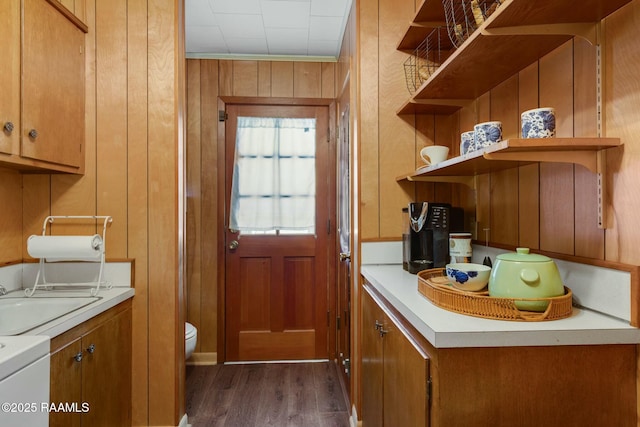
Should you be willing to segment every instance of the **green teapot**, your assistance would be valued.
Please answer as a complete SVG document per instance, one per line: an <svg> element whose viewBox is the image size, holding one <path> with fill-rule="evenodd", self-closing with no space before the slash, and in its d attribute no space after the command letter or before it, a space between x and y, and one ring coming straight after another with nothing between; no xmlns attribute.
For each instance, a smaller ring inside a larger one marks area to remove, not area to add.
<svg viewBox="0 0 640 427"><path fill-rule="evenodd" d="M538 254L529 254L529 248L517 248L515 252L498 255L490 276L488 288L489 295L494 297L517 298L544 298L555 297L564 295L564 286L557 266L551 258ZM516 306L522 310L542 312L546 310L549 301L516 301Z"/></svg>

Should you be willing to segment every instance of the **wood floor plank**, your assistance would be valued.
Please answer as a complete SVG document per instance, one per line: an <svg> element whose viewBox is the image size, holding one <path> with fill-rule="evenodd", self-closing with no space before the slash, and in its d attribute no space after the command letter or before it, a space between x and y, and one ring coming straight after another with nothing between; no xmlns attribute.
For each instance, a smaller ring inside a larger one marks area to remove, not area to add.
<svg viewBox="0 0 640 427"><path fill-rule="evenodd" d="M317 394L318 410L321 413L326 413L343 412L347 410L346 401L344 397L335 366L334 364L322 364L318 363L313 365L313 374L316 385L315 389Z"/></svg>
<svg viewBox="0 0 640 427"><path fill-rule="evenodd" d="M331 362L299 363L221 365L188 367L186 379L186 406L190 424L194 427L212 426L229 427L349 427L349 409L350 405L344 395L335 364Z"/></svg>

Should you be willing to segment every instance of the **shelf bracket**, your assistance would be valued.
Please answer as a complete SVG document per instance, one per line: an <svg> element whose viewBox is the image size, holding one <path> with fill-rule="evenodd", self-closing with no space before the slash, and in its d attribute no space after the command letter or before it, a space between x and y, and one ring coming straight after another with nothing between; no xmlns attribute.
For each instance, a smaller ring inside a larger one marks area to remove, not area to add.
<svg viewBox="0 0 640 427"><path fill-rule="evenodd" d="M585 39L594 46L598 45L599 40L598 33L598 27L599 23L562 23L558 24L526 25L520 26L489 28L481 29L481 34L487 36L522 35L567 35L580 37Z"/></svg>
<svg viewBox="0 0 640 427"><path fill-rule="evenodd" d="M474 190L476 189L476 176L408 176L406 180L413 182L421 182L450 183L463 184Z"/></svg>
<svg viewBox="0 0 640 427"><path fill-rule="evenodd" d="M520 161L525 162L543 162L566 163L580 164L593 173L597 173L598 169L597 160L597 152L593 151L572 151L569 150L565 151L531 152L525 151L501 153L500 152L490 153L484 153L483 157L488 160Z"/></svg>

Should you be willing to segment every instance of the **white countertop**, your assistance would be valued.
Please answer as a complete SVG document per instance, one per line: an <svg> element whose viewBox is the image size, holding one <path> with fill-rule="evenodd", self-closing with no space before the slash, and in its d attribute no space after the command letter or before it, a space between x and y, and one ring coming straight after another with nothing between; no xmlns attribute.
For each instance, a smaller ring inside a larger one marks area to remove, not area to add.
<svg viewBox="0 0 640 427"><path fill-rule="evenodd" d="M442 309L434 305L418 291L418 277L405 271L400 264L388 265L361 265L361 273L373 287L433 345L437 348L473 347L532 346L567 345L630 344L640 343L640 329L632 327L625 321L589 310L574 307L571 317L559 320L530 322L493 320L459 314Z"/></svg>
<svg viewBox="0 0 640 427"><path fill-rule="evenodd" d="M100 289L97 295L101 299L95 302L51 321L24 333L23 335L43 335L52 338L63 333L72 328L128 299L133 297L135 292L133 288L129 287L114 287L110 289ZM69 297L89 296L89 291L85 289L83 290L66 291L58 290L48 291L53 295ZM37 293L32 298L45 297L47 296Z"/></svg>

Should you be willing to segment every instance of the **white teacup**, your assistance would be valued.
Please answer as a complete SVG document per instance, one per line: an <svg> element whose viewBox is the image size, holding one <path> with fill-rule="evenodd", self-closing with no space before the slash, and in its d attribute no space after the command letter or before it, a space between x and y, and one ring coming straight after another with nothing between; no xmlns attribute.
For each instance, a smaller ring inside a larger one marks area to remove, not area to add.
<svg viewBox="0 0 640 427"><path fill-rule="evenodd" d="M437 164L446 160L449 152L449 147L445 146L434 145L430 146L427 146L421 149L420 154L423 161L428 165L433 165Z"/></svg>

